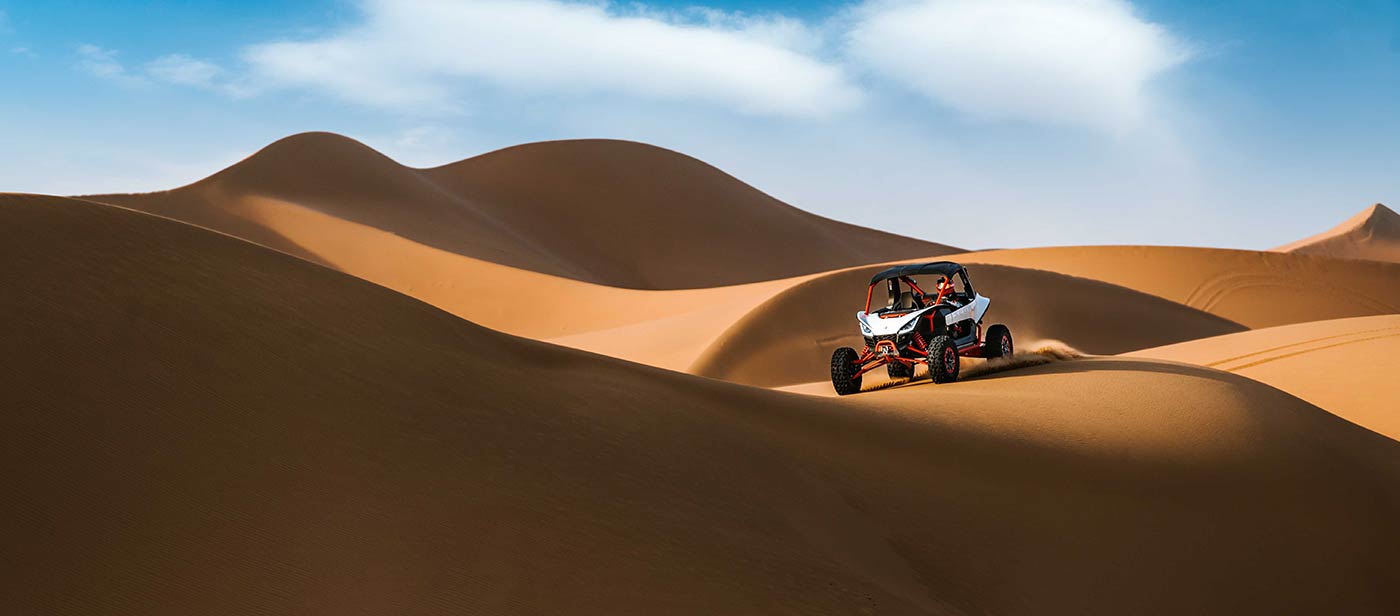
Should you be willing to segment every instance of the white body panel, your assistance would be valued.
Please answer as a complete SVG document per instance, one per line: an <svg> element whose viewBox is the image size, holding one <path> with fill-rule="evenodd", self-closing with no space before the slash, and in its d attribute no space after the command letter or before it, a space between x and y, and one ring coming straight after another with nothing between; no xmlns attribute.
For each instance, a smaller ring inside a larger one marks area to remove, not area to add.
<svg viewBox="0 0 1400 616"><path fill-rule="evenodd" d="M883 318L869 315L863 311L857 313L857 319L862 325L862 334L869 336L881 336L898 334L899 330L916 320L926 315L933 307L921 309L895 318Z"/></svg>
<svg viewBox="0 0 1400 616"><path fill-rule="evenodd" d="M866 336L883 336L897 334L900 330L919 318L926 316L934 307L928 307L894 318L881 318L877 316L872 316L863 311L857 312L856 317L861 326L862 334ZM969 319L979 323L990 305L990 298L976 294L972 302L948 313L945 317L946 323L950 324Z"/></svg>
<svg viewBox="0 0 1400 616"><path fill-rule="evenodd" d="M980 323L990 304L990 299L979 294L975 294L974 300L972 304L974 308L974 318L976 322Z"/></svg>

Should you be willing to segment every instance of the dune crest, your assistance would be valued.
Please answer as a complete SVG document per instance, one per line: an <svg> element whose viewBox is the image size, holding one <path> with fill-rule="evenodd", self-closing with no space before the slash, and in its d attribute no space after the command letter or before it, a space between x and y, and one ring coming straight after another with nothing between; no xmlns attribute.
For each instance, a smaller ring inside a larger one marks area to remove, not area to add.
<svg viewBox="0 0 1400 616"><path fill-rule="evenodd" d="M0 454L6 461L0 532L12 564L5 601L17 613L436 613L647 614L815 613L982 614L1387 613L1400 601L1400 451L1395 443L1249 378L1193 366L1135 358L1093 358L1031 367L938 387L916 385L841 401L791 395L676 374L492 332L385 288L227 236L132 211L60 198L0 195L0 309L10 361L0 375Z"/></svg>
<svg viewBox="0 0 1400 616"><path fill-rule="evenodd" d="M966 253L956 258L964 263L984 263L1039 269L1106 282L1166 299L1253 328L1349 317L1400 313L1400 264L1326 257L1318 255L1206 248L1155 246L1069 246Z"/></svg>
<svg viewBox="0 0 1400 616"><path fill-rule="evenodd" d="M241 199L235 212L244 220L281 231L283 240L331 267L402 292L471 321L504 332L552 342L669 369L767 385L805 382L824 369L835 341L853 337L852 304L863 297L864 281L874 266L826 274L707 289L647 291L610 287L513 268L431 247L382 230L267 196ZM1005 314L1017 332L1032 337L1059 336L1098 353L1114 353L1242 329L1223 319L1102 283L998 266L982 266L988 277L973 276L997 302L993 318ZM811 345L816 351L773 355L775 345ZM760 324L745 316L757 310L767 318ZM761 373L788 374L777 381L761 377ZM787 298L769 308L760 308L780 295ZM754 325L727 333L739 321ZM819 323L807 323L815 315L824 315ZM807 283L817 279L831 279L815 286Z"/></svg>
<svg viewBox="0 0 1400 616"><path fill-rule="evenodd" d="M1246 376L1285 391L1360 425L1400 441L1400 362L1400 315L1383 315L1304 323L1256 330L1190 341L1127 354L1131 356L1186 362Z"/></svg>
<svg viewBox="0 0 1400 616"><path fill-rule="evenodd" d="M833 347L857 344L850 318L865 286L848 272L865 264L930 260L955 249L826 220L788 206L695 159L663 149L631 142L600 140L545 142L512 147L429 170L405 167L357 141L328 133L309 133L281 139L240 163L195 184L162 193L100 196L93 198L224 232L386 286L493 329L670 369L757 385L779 386L819 379ZM1110 354L1286 323L1400 311L1400 266L1305 255L1149 247L1071 247L965 253L954 258L993 273L973 279L995 302L989 319L1007 322L1018 336L1061 339L1090 353Z"/></svg>
<svg viewBox="0 0 1400 616"><path fill-rule="evenodd" d="M220 231L328 265L347 260L345 253L309 253L286 239L289 229L243 215L248 199L275 199L398 236L439 250L528 270L611 286L640 289L679 289L730 285L782 278L874 262L959 251L951 247L834 221L794 208L697 159L651 145L617 140L577 140L534 143L512 147L431 169L409 168L350 138L327 133L304 133L280 140L227 169L191 185L160 193L92 196L87 199L134 208Z"/></svg>
<svg viewBox="0 0 1400 616"><path fill-rule="evenodd" d="M1340 258L1362 259L1400 263L1400 215L1383 204L1378 203L1369 207L1328 231L1275 248L1279 252L1290 252L1321 255Z"/></svg>
<svg viewBox="0 0 1400 616"><path fill-rule="evenodd" d="M1107 283L1023 267L969 263L968 270L976 290L992 299L984 325L1007 324L1016 340L1059 339L1090 354L1112 354L1179 341L1240 331L1246 327L1227 319L1140 292ZM863 306L870 276L887 266L877 265L839 271L802 280L752 309L715 339L689 369L691 373L758 386L779 387L827 378L831 353L840 346L864 347L854 316ZM969 359L969 366L981 361Z"/></svg>

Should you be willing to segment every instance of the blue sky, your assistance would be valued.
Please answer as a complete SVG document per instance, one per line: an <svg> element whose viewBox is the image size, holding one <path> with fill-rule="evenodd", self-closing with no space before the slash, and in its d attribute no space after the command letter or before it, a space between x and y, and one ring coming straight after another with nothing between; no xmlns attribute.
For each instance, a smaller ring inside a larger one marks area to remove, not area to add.
<svg viewBox="0 0 1400 616"><path fill-rule="evenodd" d="M1374 202L1400 203L1400 2L1179 2L1104 0L871 0L856 2L579 3L550 0L389 0L283 2L0 2L0 190L68 194L162 189L196 180L289 133L324 129L353 136L410 165L433 166L520 142L575 137L614 137L650 142L697 156L799 207L838 219L971 247L1099 243L1146 243L1268 248L1321 230Z"/></svg>

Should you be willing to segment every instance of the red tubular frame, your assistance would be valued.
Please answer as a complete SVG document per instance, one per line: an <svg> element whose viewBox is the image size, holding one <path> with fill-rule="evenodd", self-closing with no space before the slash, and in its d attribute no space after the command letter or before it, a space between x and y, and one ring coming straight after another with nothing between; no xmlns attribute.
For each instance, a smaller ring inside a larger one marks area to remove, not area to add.
<svg viewBox="0 0 1400 616"><path fill-rule="evenodd" d="M853 380L879 367L887 365L893 360L912 367L923 360L919 359L901 357L896 346L894 355L877 356L874 349L868 346L852 364L861 368L852 376ZM980 323L976 325L976 335L974 341L957 349L959 355L965 357L984 357L984 348L983 329ZM924 358L928 357L926 342L922 348L912 343L918 340L917 338L909 345L908 349ZM885 345L895 346L893 342L888 340L883 340L876 343L875 348ZM868 315L870 296L873 292L874 285L872 285L868 294L866 310Z"/></svg>
<svg viewBox="0 0 1400 616"><path fill-rule="evenodd" d="M926 295L919 286L907 277L900 277L899 280L903 281L907 284L920 296L926 296ZM876 284L871 284L868 289L864 310L865 313L869 314L870 310L870 305L873 298L873 291ZM941 295L939 299L941 300Z"/></svg>

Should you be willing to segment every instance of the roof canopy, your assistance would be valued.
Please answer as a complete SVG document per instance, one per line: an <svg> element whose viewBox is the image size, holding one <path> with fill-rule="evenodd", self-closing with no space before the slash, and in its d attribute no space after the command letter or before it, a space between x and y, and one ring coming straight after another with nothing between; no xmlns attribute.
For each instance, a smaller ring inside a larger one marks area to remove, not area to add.
<svg viewBox="0 0 1400 616"><path fill-rule="evenodd" d="M943 276L950 277L962 270L963 266L956 263L944 261L919 264L908 264L893 267L878 273L872 278L870 284L874 285L884 280L900 277L927 274L937 274Z"/></svg>

